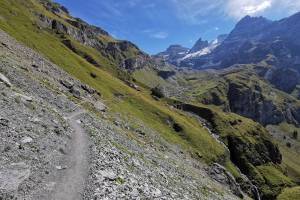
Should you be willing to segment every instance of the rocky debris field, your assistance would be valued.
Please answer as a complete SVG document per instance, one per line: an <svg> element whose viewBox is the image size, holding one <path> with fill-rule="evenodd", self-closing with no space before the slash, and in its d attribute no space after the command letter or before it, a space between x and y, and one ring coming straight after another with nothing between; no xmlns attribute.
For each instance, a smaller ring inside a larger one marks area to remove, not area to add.
<svg viewBox="0 0 300 200"><path fill-rule="evenodd" d="M0 199L123 199L238 199L230 190L228 186L220 184L208 177L207 166L193 159L184 151L177 146L169 144L156 133L141 123L139 129L132 129L124 117L119 116L117 121L112 121L90 113L78 105L83 102L88 102L93 105L96 112L108 110L101 100L98 92L74 79L55 65L30 49L19 44L0 30L0 174ZM106 111L106 115L116 115Z"/></svg>

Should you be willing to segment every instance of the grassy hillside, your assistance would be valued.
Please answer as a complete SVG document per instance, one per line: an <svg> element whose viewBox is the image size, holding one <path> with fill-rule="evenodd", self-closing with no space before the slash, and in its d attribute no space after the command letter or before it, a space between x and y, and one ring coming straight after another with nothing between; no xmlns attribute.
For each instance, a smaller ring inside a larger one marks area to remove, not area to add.
<svg viewBox="0 0 300 200"><path fill-rule="evenodd" d="M268 131L261 125L250 119L231 113L224 113L219 107L215 107L198 104L188 104L180 102L176 100L167 100L170 104L183 110L193 113L207 121L212 128L212 130L220 136L228 148L230 152L231 161L237 166L242 173L247 175L252 182L258 187L264 199L273 199L280 193L283 188L287 187L294 186L295 182L286 175L285 167L280 165L281 161L281 155L279 152L279 148L271 144L271 137ZM229 171L234 175L238 182L243 186L244 183L240 174L229 162L226 166Z"/></svg>
<svg viewBox="0 0 300 200"><path fill-rule="evenodd" d="M273 137L277 142L283 155L283 163L282 165L286 170L288 174L295 182L300 183L300 160L298 159L300 151L300 135L299 137L300 130L299 128L292 124L284 123L282 123L278 125L270 125L267 127L270 132L273 136Z"/></svg>
<svg viewBox="0 0 300 200"><path fill-rule="evenodd" d="M89 47L81 45L73 41L75 45L80 46L81 52L85 52L94 56L95 60L104 65L104 69L96 67L77 54L72 51L61 42L61 37L50 30L40 30L36 25L36 20L33 11L41 12L45 15L55 18L58 17L44 9L34 0L4 0L0 2L0 11L1 15L0 28L7 32L18 40L48 57L53 62L75 77L96 89L101 93L108 107L113 111L128 116L134 120L135 118L140 119L146 124L158 132L170 142L177 143L188 149L200 153L207 162L215 161L224 154L224 148L213 139L206 130L199 125L195 120L177 111L172 110L167 106L162 103L155 101L146 90L139 92L127 86L120 80L106 70L115 67L108 59L99 56L95 50ZM169 118L183 127L182 133L178 134L167 122ZM96 77L91 77L92 72ZM122 96L121 100L116 96Z"/></svg>
<svg viewBox="0 0 300 200"><path fill-rule="evenodd" d="M300 195L300 187L295 187L293 188L288 188L283 191L278 197L277 200L294 200L292 199L296 200L299 199Z"/></svg>

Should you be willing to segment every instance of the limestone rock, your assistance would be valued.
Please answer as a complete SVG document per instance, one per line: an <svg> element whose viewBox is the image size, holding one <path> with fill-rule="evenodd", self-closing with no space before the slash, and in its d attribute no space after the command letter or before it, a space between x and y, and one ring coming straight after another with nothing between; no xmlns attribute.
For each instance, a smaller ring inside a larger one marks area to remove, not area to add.
<svg viewBox="0 0 300 200"><path fill-rule="evenodd" d="M11 87L12 85L7 77L5 76L1 73L0 74L0 82L3 82L6 86Z"/></svg>
<svg viewBox="0 0 300 200"><path fill-rule="evenodd" d="M215 162L209 171L210 176L220 183L228 185L233 192L238 196L242 198L244 195L239 185L236 181L232 174L227 171L223 166Z"/></svg>
<svg viewBox="0 0 300 200"><path fill-rule="evenodd" d="M26 136L27 137L23 137L21 140L21 143L24 144L30 143L34 140L30 137Z"/></svg>

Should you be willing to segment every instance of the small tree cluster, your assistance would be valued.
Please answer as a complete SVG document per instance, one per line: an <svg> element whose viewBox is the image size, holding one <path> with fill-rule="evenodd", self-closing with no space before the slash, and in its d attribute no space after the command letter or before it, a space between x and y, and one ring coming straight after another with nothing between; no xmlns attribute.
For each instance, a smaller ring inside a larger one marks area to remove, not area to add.
<svg viewBox="0 0 300 200"><path fill-rule="evenodd" d="M298 132L295 130L293 133L293 137L296 141L298 138Z"/></svg>
<svg viewBox="0 0 300 200"><path fill-rule="evenodd" d="M161 87L156 87L151 89L152 95L158 98L164 98L165 96L163 90L163 88Z"/></svg>

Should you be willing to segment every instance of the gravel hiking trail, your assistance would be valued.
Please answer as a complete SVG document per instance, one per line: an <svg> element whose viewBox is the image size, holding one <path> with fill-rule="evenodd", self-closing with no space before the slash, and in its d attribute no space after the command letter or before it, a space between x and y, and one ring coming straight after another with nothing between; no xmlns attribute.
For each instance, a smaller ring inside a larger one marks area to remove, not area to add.
<svg viewBox="0 0 300 200"><path fill-rule="evenodd" d="M82 194L84 190L85 186L85 181L88 174L88 143L88 137L87 135L81 126L79 118L81 114L83 114L86 112L82 111L73 112L66 118L74 132L72 139L72 149L69 155L70 162L70 166L68 166L68 169L64 169L65 173L61 183L59 183L56 191L52 198L55 200L77 200L82 199Z"/></svg>

